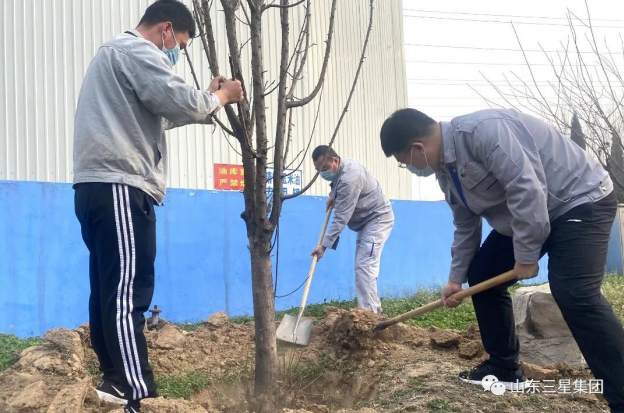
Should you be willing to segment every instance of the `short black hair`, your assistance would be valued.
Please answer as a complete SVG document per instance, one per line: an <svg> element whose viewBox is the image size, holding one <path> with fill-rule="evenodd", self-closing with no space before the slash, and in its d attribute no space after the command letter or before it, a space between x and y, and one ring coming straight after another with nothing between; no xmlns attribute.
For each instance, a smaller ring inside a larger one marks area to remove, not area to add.
<svg viewBox="0 0 624 413"><path fill-rule="evenodd" d="M323 156L328 157L336 157L340 158L338 154L335 152L333 148L331 148L327 145L321 145L317 147L313 151L312 155L313 163L317 161L319 157Z"/></svg>
<svg viewBox="0 0 624 413"><path fill-rule="evenodd" d="M431 128L437 122L425 114L415 109L409 108L395 111L383 124L380 132L381 144L384 154L388 157L406 150L414 141L427 136L431 133Z"/></svg>
<svg viewBox="0 0 624 413"><path fill-rule="evenodd" d="M188 32L191 39L194 38L196 33L196 26L192 15L189 9L184 4L177 0L158 0L147 8L139 24L150 27L163 22L171 22L173 27L174 32Z"/></svg>

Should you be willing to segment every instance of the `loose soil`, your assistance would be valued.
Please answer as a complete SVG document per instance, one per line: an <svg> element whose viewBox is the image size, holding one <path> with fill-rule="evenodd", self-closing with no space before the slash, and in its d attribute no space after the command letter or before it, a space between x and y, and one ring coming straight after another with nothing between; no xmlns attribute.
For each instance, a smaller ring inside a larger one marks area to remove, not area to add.
<svg viewBox="0 0 624 413"><path fill-rule="evenodd" d="M460 382L456 376L460 371L474 366L485 358L478 331L474 326L466 331L444 330L397 325L374 335L372 329L383 318L363 310L348 311L328 307L323 319L313 327L310 344L303 348L281 343L278 348L279 378L275 412L302 413L496 412L609 412L601 396L582 394L507 394L496 396L479 387ZM189 372L198 372L208 377L209 385L186 400L161 398L142 401L143 411L158 413L251 413L257 404L251 397L253 380L254 324L232 324L222 313L209 318L199 330L187 332L163 320L155 329L146 331L150 360L157 378L181 376ZM68 413L123 412L119 407L99 401L93 387L98 380L97 360L90 344L88 326L83 326L75 330L56 329L46 333L44 344L24 350L15 365L0 374L0 412L13 413L31 412ZM528 376L537 380L589 379L588 371L577 371L564 366L526 366Z"/></svg>

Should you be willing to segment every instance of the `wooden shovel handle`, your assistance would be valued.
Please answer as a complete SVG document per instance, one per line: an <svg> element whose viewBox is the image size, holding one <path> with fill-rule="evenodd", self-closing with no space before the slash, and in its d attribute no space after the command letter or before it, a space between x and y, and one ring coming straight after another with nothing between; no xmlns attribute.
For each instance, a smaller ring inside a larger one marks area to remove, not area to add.
<svg viewBox="0 0 624 413"><path fill-rule="evenodd" d="M302 315L304 310L307 299L308 294L316 264L318 260L316 255L312 258L312 262L308 274L308 276L304 292L302 298L300 307L300 312ZM331 206L327 211L325 219L317 244L317 246L320 245L324 237L325 233L331 214L333 208Z"/></svg>
<svg viewBox="0 0 624 413"><path fill-rule="evenodd" d="M449 297L454 299L461 300L470 296L512 280L516 278L512 270L502 274L463 290L454 294ZM377 325L374 330L377 331L385 329L400 322L413 318L444 306L442 300L440 299L398 316L384 321Z"/></svg>

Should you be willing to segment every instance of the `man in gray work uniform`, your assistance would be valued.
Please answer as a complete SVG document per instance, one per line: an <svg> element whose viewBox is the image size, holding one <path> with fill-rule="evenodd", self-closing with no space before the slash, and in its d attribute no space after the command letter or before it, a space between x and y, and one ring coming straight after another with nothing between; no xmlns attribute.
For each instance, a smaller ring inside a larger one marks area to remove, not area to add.
<svg viewBox="0 0 624 413"><path fill-rule="evenodd" d="M617 206L612 180L600 164L572 141L541 120L514 110L484 110L438 123L415 109L404 109L394 113L381 128L382 149L387 156L394 156L401 166L420 176L435 174L452 210L456 230L451 250L452 260L449 280L442 292L442 299L449 308L460 304L449 296L462 289L462 283L476 284L513 269L517 280L531 279L538 274L538 260L547 252L550 289L579 347L595 377L603 381L605 398L613 412L624 412L624 329L600 290L604 274L608 244ZM484 346L490 358L473 369L459 373L462 380L479 385L484 376L493 375L508 388L523 389L526 379L518 362L519 342L516 336L512 301L507 288L515 281L474 295L473 302ZM494 229L481 245L482 216Z"/></svg>
<svg viewBox="0 0 624 413"><path fill-rule="evenodd" d="M384 194L379 183L363 166L353 159L339 157L334 150L322 144L313 151L312 158L316 169L322 178L330 182L331 190L327 204L327 208L334 206L334 216L321 244L314 249L311 254L321 258L327 248L336 249L340 234L347 225L352 230L357 232L355 267L356 295L359 307L378 313L382 310L377 290L377 280L379 273L381 255L384 245L390 234L394 225L394 217L391 204Z"/></svg>
<svg viewBox="0 0 624 413"><path fill-rule="evenodd" d="M89 270L90 279L89 318L91 341L98 358L103 378L95 390L101 399L126 404L125 413L139 413L140 399L156 396L156 385L148 359L146 340L143 331L145 323L144 313L148 310L154 290L154 265L156 253L156 220L154 204L161 205L165 195L167 152L165 129L191 123L207 123L210 115L224 105L240 101L243 97L240 83L219 77L213 80L207 91L198 90L184 82L172 69L195 30L194 18L183 3L173 0L159 0L148 7L137 28L118 35L99 48L84 77L75 116L74 150L75 211L81 226L82 237L90 253Z"/></svg>

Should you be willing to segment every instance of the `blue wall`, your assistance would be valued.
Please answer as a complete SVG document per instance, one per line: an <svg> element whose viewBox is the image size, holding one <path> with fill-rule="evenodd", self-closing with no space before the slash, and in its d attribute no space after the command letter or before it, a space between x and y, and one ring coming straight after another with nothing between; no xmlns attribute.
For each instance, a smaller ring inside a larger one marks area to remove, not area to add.
<svg viewBox="0 0 624 413"><path fill-rule="evenodd" d="M88 253L80 237L80 229L73 210L73 189L67 184L0 181L0 332L21 336L40 335L52 327L75 327L87 321L88 283ZM170 189L163 208L157 208L157 236L156 289L153 303L160 306L166 319L177 322L202 320L212 313L225 310L232 316L252 313L249 260L245 228L240 216L243 206L243 194L231 192L182 190ZM390 297L410 294L420 287L442 285L447 279L453 228L450 210L443 202L392 201L397 222L383 253L379 286L381 296ZM315 246L324 217L325 198L303 196L286 202L281 220L278 295L286 294L299 286L305 279L310 263L309 253ZM352 299L355 295L353 266L356 234L345 230L338 251L328 251L317 266L308 302L315 303L333 299ZM619 226L615 223L607 270L622 272ZM302 290L290 296L275 301L278 310L298 306ZM539 277L535 281L545 281L547 261L543 258ZM484 237L490 229L484 228Z"/></svg>

